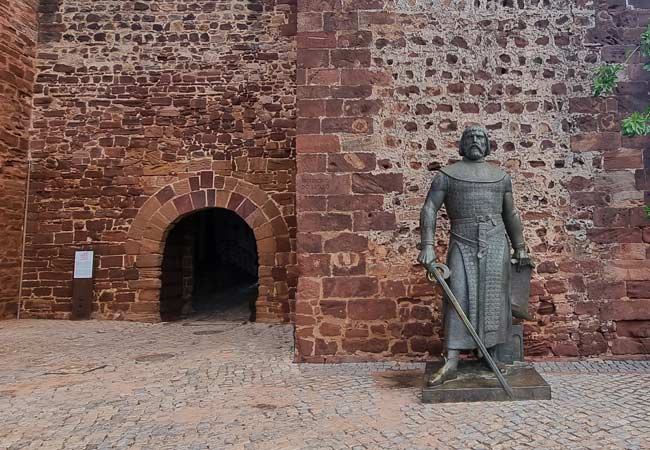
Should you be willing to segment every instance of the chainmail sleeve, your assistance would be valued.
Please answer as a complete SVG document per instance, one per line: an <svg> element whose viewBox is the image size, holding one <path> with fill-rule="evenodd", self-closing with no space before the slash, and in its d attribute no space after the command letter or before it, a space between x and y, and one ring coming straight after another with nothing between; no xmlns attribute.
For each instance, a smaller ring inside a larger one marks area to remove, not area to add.
<svg viewBox="0 0 650 450"><path fill-rule="evenodd" d="M436 218L437 212L441 205L448 189L448 181L447 177L444 173L438 172L433 179L424 205L421 211L420 218L421 247L426 245L433 246L436 223Z"/></svg>
<svg viewBox="0 0 650 450"><path fill-rule="evenodd" d="M519 213L515 206L512 191L512 183L511 178L508 174L503 180L504 186L504 195L502 216L506 230L511 242L513 249L525 249L525 244L523 234L523 227Z"/></svg>

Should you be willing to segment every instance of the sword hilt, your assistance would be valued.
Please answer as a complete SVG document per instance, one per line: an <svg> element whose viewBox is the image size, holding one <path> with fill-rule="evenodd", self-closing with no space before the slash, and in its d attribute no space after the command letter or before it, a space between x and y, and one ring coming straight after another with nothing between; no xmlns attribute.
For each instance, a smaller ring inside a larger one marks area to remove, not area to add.
<svg viewBox="0 0 650 450"><path fill-rule="evenodd" d="M433 270L437 270L443 279L447 279L451 276L451 271L448 266L442 263L433 263ZM435 283L437 282L436 278L432 271L427 270L427 278L430 282Z"/></svg>

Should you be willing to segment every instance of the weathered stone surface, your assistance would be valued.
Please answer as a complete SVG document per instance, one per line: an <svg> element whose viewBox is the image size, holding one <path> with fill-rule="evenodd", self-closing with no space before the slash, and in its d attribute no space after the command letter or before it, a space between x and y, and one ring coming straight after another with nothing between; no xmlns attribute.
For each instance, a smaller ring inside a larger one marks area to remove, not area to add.
<svg viewBox="0 0 650 450"><path fill-rule="evenodd" d="M633 320L631 321L617 321L616 326L616 331L618 336L626 337L645 338L650 338L650 320Z"/></svg>
<svg viewBox="0 0 650 450"><path fill-rule="evenodd" d="M601 308L601 318L605 320L650 320L650 302L649 298L644 300L626 300L612 301L604 304Z"/></svg>
<svg viewBox="0 0 650 450"><path fill-rule="evenodd" d="M0 215L0 318L13 317L17 314L20 274L26 182L28 169L29 132L32 109L32 94L35 72L36 43L37 33L37 10L38 2L34 0L11 0L0 2ZM44 286L40 293L40 298L52 298L52 286ZM46 239L52 230L43 229ZM32 223L31 228L39 228L38 223Z"/></svg>
<svg viewBox="0 0 650 450"><path fill-rule="evenodd" d="M27 142L34 160L23 284L26 317L68 318L74 249L93 248L97 255L95 316L152 320L160 281L155 256L161 254L165 234L175 219L205 206L235 209L256 232L261 270L260 320L291 320L300 260L304 274L296 317L299 356L307 361L375 359L392 352L415 359L440 351L441 298L414 264L419 209L434 172L457 157L458 134L468 123L483 123L491 132L494 159L511 173L532 255L539 264L532 287L531 307L537 321L527 324L527 352L538 356L600 354L614 348L610 321L646 320L643 311L630 306L648 299L650 224L640 205L649 202L648 138L621 138L619 119L644 102L648 79L640 63L634 60L615 98L592 98L589 83L597 60L623 61L626 49L636 43L650 9L644 2L579 3L451 2L433 14L430 2L343 1L267 2L262 5L202 0L191 2L46 1L40 4L40 24L36 43L36 1L16 0L0 5L0 94L4 106L0 110L0 222L5 240L0 255L0 314L13 315L17 294ZM353 319L348 314L363 315L353 302L394 301L397 308L383 319ZM638 350L638 341L620 341L615 351ZM323 326L336 318L350 321L349 326Z"/></svg>
<svg viewBox="0 0 650 450"><path fill-rule="evenodd" d="M648 345L650 345L650 338L635 339L625 338L620 338L613 341L611 350L614 355L620 355L643 354L648 352Z"/></svg>
<svg viewBox="0 0 650 450"><path fill-rule="evenodd" d="M578 362L543 362L533 364L553 388L555 399L548 402L515 402L496 407L493 403L458 404L435 407L419 403L425 363L385 361L360 364L293 364L294 339L304 352L313 350L314 343L294 336L294 327L198 320L157 326L120 322L9 321L0 326L0 340L3 344L0 421L0 447L4 449L43 448L111 448L181 449L210 447L227 450L246 448L250 450L277 449L313 450L326 447L353 449L360 446L375 450L418 449L552 448L589 447L601 449L646 448L650 419L647 403L650 386L650 361L592 359ZM404 340L395 342L393 353L405 353ZM143 394L143 386L155 387L156 395ZM504 431L504 424L516 424L516 433ZM64 411L80 411L73 421ZM330 355L321 355L320 362L328 362ZM376 359L387 358L380 353L371 353ZM34 423L39 423L39 433L34 433Z"/></svg>
<svg viewBox="0 0 650 450"><path fill-rule="evenodd" d="M536 311L535 326L527 329L526 338L528 354L570 356L607 353L613 337L602 322L645 317L628 300L644 301L645 282L650 276L645 260L650 226L639 207L646 190L647 144L621 137L619 123L622 113L637 104L630 98L648 92L643 71L630 71L633 80L620 86L620 98L592 98L590 82L600 50L587 46L599 41L603 60L622 60L624 52L609 35L635 43L630 34L648 14L642 9L628 9L619 2L583 3L445 2L442 14L431 12L431 2L396 2L381 6L351 3L343 13L337 3L319 2L317 10L311 7L299 10L299 34L304 32L306 41L325 33L305 58L306 68L298 80L298 92L307 95L311 102L298 105L298 116L326 139L339 138L335 151L299 142L297 152L328 158L327 169L320 172L351 173L350 194L327 202L345 209L317 220L310 209L316 200L297 207L298 220L309 227L308 247L316 233L335 250L333 235L350 231L367 239L367 248L351 244L357 262L354 276L376 278L380 289L363 291L370 306L373 299L396 298L399 302L399 320L389 320L389 350L421 355L436 350L432 338L441 331L440 296L424 279L421 268L414 266L419 212L434 171L457 158L459 132L470 123L484 124L491 134L494 159L512 174L517 204L523 217L527 243L538 266L531 289L531 311ZM327 294L356 291L338 267L327 280ZM374 127L355 130L352 123L359 118L372 118ZM362 201L353 195L383 195L380 207L371 196ZM371 319L357 316L354 321L359 327ZM347 358L345 344L334 357ZM442 218L439 243L448 225ZM323 198L333 186L321 186ZM310 163L303 171L319 173ZM363 352L356 348L355 358L364 359ZM445 248L439 245L438 256L444 258ZM344 334L327 338L341 342ZM337 34L336 47L330 37Z"/></svg>
<svg viewBox="0 0 650 450"><path fill-rule="evenodd" d="M644 299L650 298L650 280L646 281L629 281L626 283L627 287L627 295L631 298Z"/></svg>
<svg viewBox="0 0 650 450"><path fill-rule="evenodd" d="M41 8L31 145L34 164L30 194L30 225L27 237L24 284L25 316L66 318L70 313L53 307L71 301L62 289L70 283L74 249L93 248L99 261L107 255L122 256L122 264L98 268L95 273L95 316L126 319L136 309L110 307L117 295L139 292L128 281L159 278L160 263L138 259L136 266L124 244L130 232L138 252L158 251L166 231L178 217L206 207L224 207L236 211L256 231L260 264L259 320L290 320L297 279L295 252L295 145L296 131L295 38L296 6L294 2L273 2L253 6L234 1L217 6L213 1L171 2L160 0L141 2L58 0ZM31 299L48 300L50 307L29 308ZM314 45L322 36L315 36L301 44ZM18 42L28 51L34 48L33 42ZM336 144L335 139L330 144L311 140L317 147ZM2 17L15 17L17 12L2 11ZM132 298L148 296L142 292Z"/></svg>
<svg viewBox="0 0 650 450"><path fill-rule="evenodd" d="M357 299L348 301L348 316L350 319L363 321L370 320L386 320L395 319L397 312L397 310L395 301L391 299Z"/></svg>

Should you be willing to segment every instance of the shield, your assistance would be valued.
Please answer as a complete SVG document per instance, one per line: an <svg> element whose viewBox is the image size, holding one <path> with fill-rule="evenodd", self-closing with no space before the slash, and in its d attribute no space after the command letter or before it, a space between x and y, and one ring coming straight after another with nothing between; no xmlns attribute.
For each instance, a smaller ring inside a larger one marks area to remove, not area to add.
<svg viewBox="0 0 650 450"><path fill-rule="evenodd" d="M511 296L512 312L513 317L521 319L532 320L532 317L528 314L528 309L530 290L530 284L532 273L532 268L528 266L521 267L518 271L516 260L512 260L511 265L510 292Z"/></svg>

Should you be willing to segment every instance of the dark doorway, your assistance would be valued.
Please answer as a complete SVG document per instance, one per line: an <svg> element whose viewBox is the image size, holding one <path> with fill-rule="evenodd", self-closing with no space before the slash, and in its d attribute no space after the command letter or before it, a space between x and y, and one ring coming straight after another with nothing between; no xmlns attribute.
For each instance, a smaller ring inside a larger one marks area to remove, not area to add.
<svg viewBox="0 0 650 450"><path fill-rule="evenodd" d="M212 208L189 215L176 224L169 233L166 241L162 267L160 305L161 317L163 321L176 320L194 313L209 313L212 317L222 320L255 320L255 303L258 292L258 262L256 242L253 231L241 217L228 209Z"/></svg>

